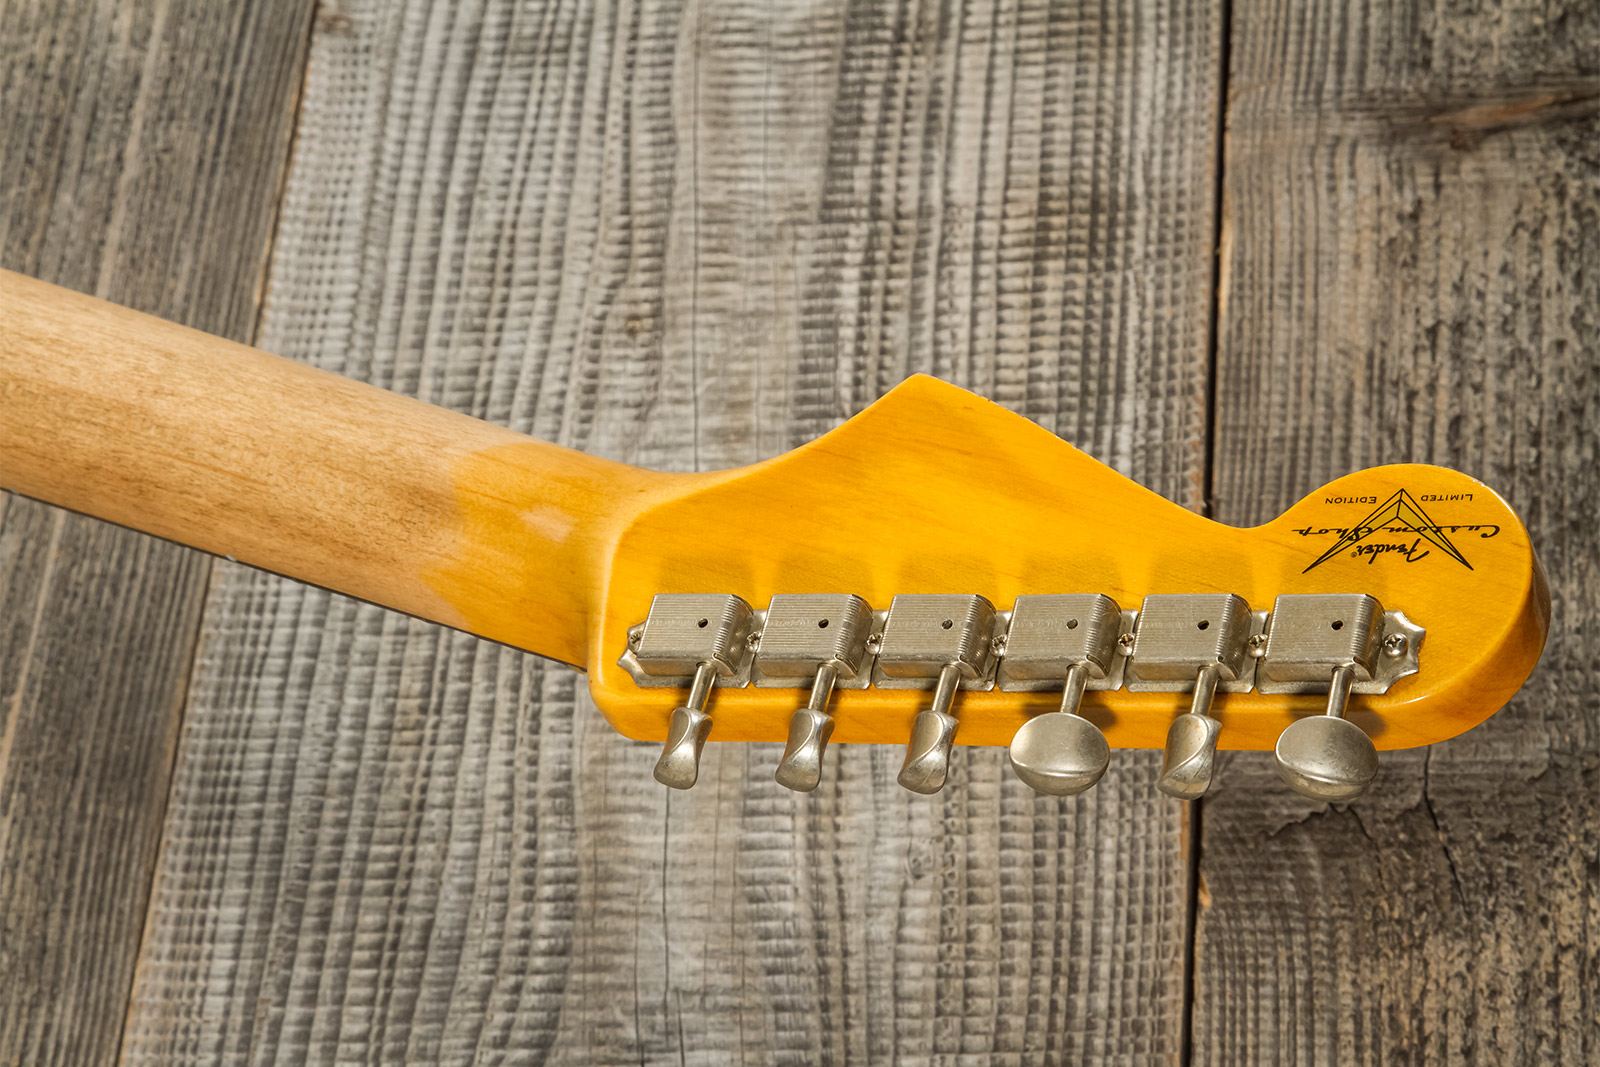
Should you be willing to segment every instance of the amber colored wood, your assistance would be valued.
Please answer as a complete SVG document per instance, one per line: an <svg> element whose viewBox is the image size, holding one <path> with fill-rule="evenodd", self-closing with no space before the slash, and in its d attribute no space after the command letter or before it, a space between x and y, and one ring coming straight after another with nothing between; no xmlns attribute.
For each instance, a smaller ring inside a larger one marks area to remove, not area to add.
<svg viewBox="0 0 1600 1067"><path fill-rule="evenodd" d="M1266 610L1280 593L1366 592L1427 628L1419 673L1398 681L1386 694L1356 698L1351 716L1384 748L1407 748L1454 736L1496 711L1521 685L1539 658L1549 620L1548 590L1523 525L1499 497L1469 476L1421 464L1379 467L1337 479L1260 528L1244 530L1207 520L1132 483L1024 418L932 378L913 378L832 434L764 465L705 478L705 489L674 494L627 525L614 551L597 645L590 647L591 690L614 725L630 736L661 737L677 692L641 689L613 662L655 591L734 591L759 607L775 592L855 592L881 608L901 592L978 592L1003 609L1023 593L1099 591L1134 609L1148 593L1229 591ZM1182 695L1114 691L1088 694L1085 704L1115 747L1161 748ZM902 742L927 694L874 688L836 694L836 741ZM1227 694L1219 704L1224 749L1270 749L1294 716L1322 708L1321 697ZM1465 565L1411 533L1371 536L1362 543L1405 547L1379 556L1353 549L1312 565L1401 488L1411 494L1464 556ZM725 740L783 739L794 697L749 687L716 691L713 736ZM1051 695L988 691L961 695L959 743L1005 745L1029 714L1055 707Z"/></svg>
<svg viewBox="0 0 1600 1067"><path fill-rule="evenodd" d="M15 310L2 342L7 419L0 445L7 487L589 669L596 703L626 736L659 739L679 693L639 688L614 662L656 592L732 592L761 607L777 592L855 592L882 607L898 592L979 592L1001 608L1027 592L1100 591L1133 608L1146 593L1234 591L1260 609L1285 592L1366 592L1427 628L1425 670L1358 702L1353 717L1386 749L1428 744L1468 729L1504 704L1536 663L1549 619L1548 592L1522 523L1488 487L1454 471L1413 465L1370 469L1330 484L1264 527L1247 532L1206 520L1139 487L1027 420L934 378L914 377L844 427L788 455L753 467L706 475L657 475L596 458L12 275L0 293ZM836 741L893 742L906 737L924 694L875 688L838 694ZM1088 699L1115 747L1160 748L1182 696L1113 690ZM1220 706L1223 747L1268 749L1295 715L1317 709L1319 699L1255 693L1229 695ZM794 694L749 688L721 690L714 701L717 740L782 740ZM975 691L961 699L961 744L1005 745L1028 715L1052 706L1050 695ZM1415 534L1373 536L1325 561L1321 557L1399 491L1463 547L1450 553Z"/></svg>

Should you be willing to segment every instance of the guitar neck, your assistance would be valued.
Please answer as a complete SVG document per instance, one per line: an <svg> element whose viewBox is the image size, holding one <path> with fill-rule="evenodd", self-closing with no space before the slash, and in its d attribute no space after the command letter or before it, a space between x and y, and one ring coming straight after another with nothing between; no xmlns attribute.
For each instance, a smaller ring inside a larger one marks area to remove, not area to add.
<svg viewBox="0 0 1600 1067"><path fill-rule="evenodd" d="M597 458L16 274L0 270L0 487L580 666L595 590L620 518L617 507L674 478Z"/></svg>
<svg viewBox="0 0 1600 1067"><path fill-rule="evenodd" d="M1432 743L1471 727L1505 703L1537 662L1549 622L1549 595L1525 527L1494 491L1458 471L1399 463L1344 475L1259 527L1238 530L1200 517L1132 483L1033 423L946 383L914 377L826 436L766 462L712 475L665 475L608 462L19 276L0 273L0 486L589 669L594 702L626 736L667 740L656 777L672 786L692 785L715 710L721 740L789 740L785 785L814 787L826 741L909 741L901 783L923 793L941 787L953 743L1010 745L1018 774L1040 791L1061 794L1087 789L1105 768L1109 746L1166 748L1162 788L1180 797L1204 792L1216 747L1275 749L1284 779L1311 797L1348 800L1376 773L1376 749ZM1188 694L1190 711L1175 716L1174 694Z"/></svg>

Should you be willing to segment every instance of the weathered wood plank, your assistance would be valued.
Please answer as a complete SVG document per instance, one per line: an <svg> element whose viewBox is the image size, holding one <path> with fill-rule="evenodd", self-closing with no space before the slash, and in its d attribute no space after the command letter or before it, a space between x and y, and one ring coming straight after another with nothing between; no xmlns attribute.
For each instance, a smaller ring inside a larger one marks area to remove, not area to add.
<svg viewBox="0 0 1600 1067"><path fill-rule="evenodd" d="M1195 1009L1197 1063L1594 1063L1600 1053L1600 740L1595 724L1600 623L1595 516L1600 513L1600 358L1600 22L1593 4L1503 8L1249 3L1235 9L1225 189L1228 203L1215 495L1220 518L1259 521L1330 477L1377 462L1423 460L1455 465L1486 480L1525 515L1554 590L1553 629L1543 663L1512 706L1472 733L1422 752L1388 754L1372 794L1347 807L1316 806L1279 786L1264 755L1231 758L1221 791L1204 806ZM1435 522L1460 521L1470 503L1428 505Z"/></svg>
<svg viewBox="0 0 1600 1067"><path fill-rule="evenodd" d="M143 923L209 564L193 552L0 493L0 1063L89 1065L114 1063ZM308 3L232 5L181 3L0 5L0 265L245 340L251 336L304 59Z"/></svg>
<svg viewBox="0 0 1600 1067"><path fill-rule="evenodd" d="M1185 503L1201 499L1219 18L1216 8L1147 4L1123 14L1095 6L546 6L415 1L399 7L351 2L320 16L261 342L265 347L611 457L672 469L712 468L762 459L838 423L910 371L931 370L1002 400ZM655 752L612 734L565 670L308 588L223 566L206 616L125 1052L128 1064L360 1061L755 1062L971 1061L1173 1063L1181 1042L1186 871L1179 808L1155 794L1151 755L1121 756L1096 792L1068 803L1037 798L1013 779L1002 752L961 752L950 788L931 802L897 788L898 749L836 748L818 794L799 798L773 784L774 747L711 746L698 788L670 796L649 778Z"/></svg>

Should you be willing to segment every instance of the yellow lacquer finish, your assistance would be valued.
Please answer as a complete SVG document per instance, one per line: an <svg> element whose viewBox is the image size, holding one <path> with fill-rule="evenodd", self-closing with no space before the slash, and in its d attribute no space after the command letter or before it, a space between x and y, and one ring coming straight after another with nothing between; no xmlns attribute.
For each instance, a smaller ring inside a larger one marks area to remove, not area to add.
<svg viewBox="0 0 1600 1067"><path fill-rule="evenodd" d="M1394 464L1337 479L1265 526L1242 530L1204 519L1140 487L1029 421L951 385L918 376L836 431L774 461L730 472L672 479L636 496L639 512L619 525L607 572L599 575L588 656L593 697L616 728L632 738L661 739L679 691L639 688L616 663L630 625L642 620L656 592L730 592L762 608L776 592L854 592L881 608L897 593L980 593L1002 609L1026 593L1101 592L1132 608L1148 593L1235 592L1262 610L1280 593L1367 592L1426 628L1420 673L1397 682L1387 694L1354 698L1351 716L1385 750L1427 744L1461 733L1499 709L1522 684L1539 657L1548 624L1548 592L1524 527L1497 494L1466 475L1438 467ZM1160 748L1185 696L1114 691L1089 694L1084 709L1116 747ZM903 743L927 693L870 689L838 692L834 741ZM1251 694L1220 696L1221 748L1269 749L1293 717L1321 710L1321 698ZM800 694L786 690L725 688L712 695L713 740L781 740ZM1052 694L962 692L957 743L1004 746L1029 715L1054 707ZM1379 528L1343 549L1340 532L1365 524ZM1403 490L1396 522L1372 514ZM1432 538L1401 528L1437 526Z"/></svg>

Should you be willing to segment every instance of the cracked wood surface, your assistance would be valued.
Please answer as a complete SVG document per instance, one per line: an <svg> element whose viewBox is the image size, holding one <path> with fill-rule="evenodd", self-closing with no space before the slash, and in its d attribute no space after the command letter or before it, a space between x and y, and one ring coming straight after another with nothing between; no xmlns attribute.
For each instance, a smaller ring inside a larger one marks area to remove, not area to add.
<svg viewBox="0 0 1600 1067"><path fill-rule="evenodd" d="M934 372L1022 411L1172 498L1197 506L1203 470L1220 16L1217 7L1148 3L1122 14L1091 5L535 5L411 1L343 4L319 14L260 340L263 347L609 457L678 471L738 465L778 453L834 426L912 371ZM894 784L900 749L844 745L829 751L824 786L808 797L775 786L776 745L710 745L698 787L678 795L651 780L655 750L611 732L565 669L258 572L220 564L205 616L124 1054L128 1065L335 1062L809 1063L956 1061L1173 1063L1182 1043L1187 874L1182 810L1153 791L1154 753L1118 753L1107 781L1086 798L1041 799L1014 779L1002 750L962 751L941 797L917 798Z"/></svg>
<svg viewBox="0 0 1600 1067"><path fill-rule="evenodd" d="M196 552L0 492L0 1064L105 1066L114 1062L133 975L209 562ZM303 66L310 7L307 3L219 4L180 2L0 4L0 265L242 340L251 339Z"/></svg>
<svg viewBox="0 0 1600 1067"><path fill-rule="evenodd" d="M1260 521L1332 476L1375 463L1414 460L1453 465L1488 482L1521 513L1542 556L1553 594L1552 629L1541 667L1507 709L1470 733L1422 751L1387 753L1371 794L1348 806L1316 805L1280 788L1267 756L1230 756L1202 817L1193 1039L1195 1063L1348 1064L1591 1064L1600 1059L1600 738L1595 721L1600 633L1599 473L1600 377L1600 21L1592 4L1491 11L1453 2L1428 10L1384 3L1306 6L1262 0L1234 7L1224 192L1226 204L1214 481L1217 517L1239 524Z"/></svg>

